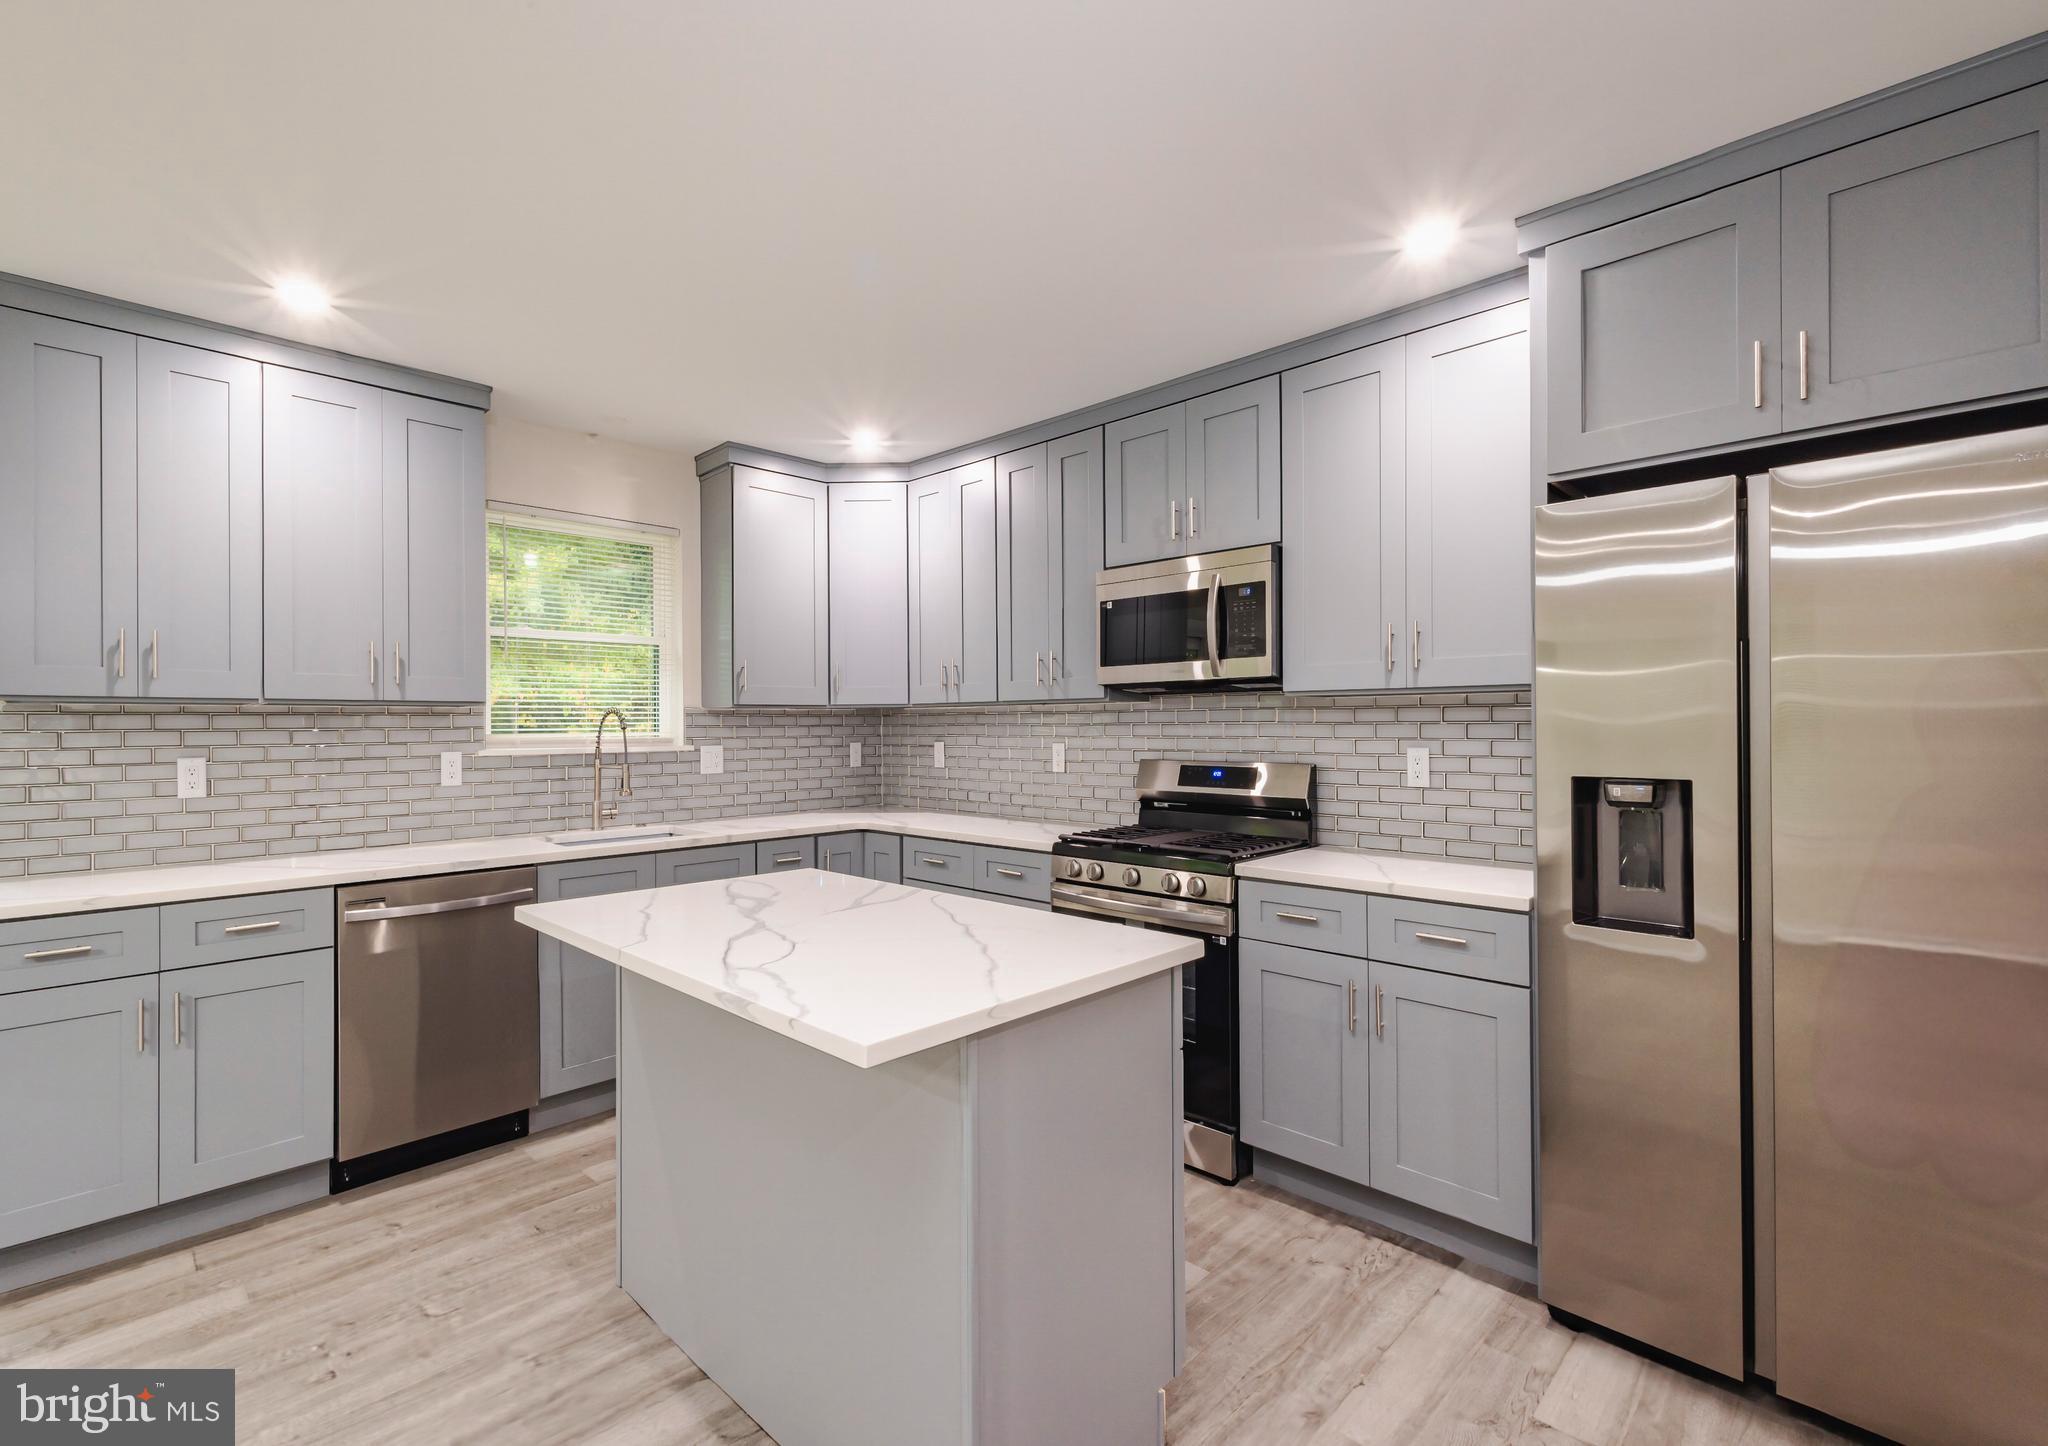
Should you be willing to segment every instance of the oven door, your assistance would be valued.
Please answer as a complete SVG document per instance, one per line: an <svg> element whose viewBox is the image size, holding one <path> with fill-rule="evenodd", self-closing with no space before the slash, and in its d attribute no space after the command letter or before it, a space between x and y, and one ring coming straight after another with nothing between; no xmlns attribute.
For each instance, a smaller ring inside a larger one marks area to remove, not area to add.
<svg viewBox="0 0 2048 1446"><path fill-rule="evenodd" d="M1078 913L1199 937L1205 946L1202 958L1182 967L1183 1140L1185 1165L1232 1184L1244 1174L1247 1152L1238 1142L1239 1120L1237 947L1230 908L1180 899L1155 899L1054 881L1051 900L1054 911Z"/></svg>
<svg viewBox="0 0 2048 1446"><path fill-rule="evenodd" d="M1098 674L1105 686L1132 688L1225 683L1239 685L1269 681L1278 677L1278 548L1263 546L1122 567L1097 574Z"/></svg>

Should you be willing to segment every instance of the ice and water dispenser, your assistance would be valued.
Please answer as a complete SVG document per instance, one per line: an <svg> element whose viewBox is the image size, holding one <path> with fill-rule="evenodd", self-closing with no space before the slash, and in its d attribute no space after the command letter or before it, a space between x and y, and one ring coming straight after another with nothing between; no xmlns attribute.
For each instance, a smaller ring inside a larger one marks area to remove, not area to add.
<svg viewBox="0 0 2048 1446"><path fill-rule="evenodd" d="M1691 785L1689 780L1579 777L1573 779L1573 919L1580 924L1689 938L1694 935L1691 856Z"/></svg>

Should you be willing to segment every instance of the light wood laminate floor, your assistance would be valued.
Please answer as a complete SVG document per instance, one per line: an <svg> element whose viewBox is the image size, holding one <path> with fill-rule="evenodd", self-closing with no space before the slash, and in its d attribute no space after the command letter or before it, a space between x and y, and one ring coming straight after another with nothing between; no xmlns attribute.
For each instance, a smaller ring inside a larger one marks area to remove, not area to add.
<svg viewBox="0 0 2048 1446"><path fill-rule="evenodd" d="M663 1336L613 1282L614 1131L608 1116L123 1264L0 1298L0 1363L12 1366L233 1366L236 1370L242 1446L320 1443L768 1443L754 1423ZM1250 1183L1231 1190L1188 1176L1189 1362L1170 1393L1169 1438L1175 1445L1523 1442L1559 1446L1816 1443L1838 1438L1764 1398L1710 1385L1558 1326L1525 1290L1428 1248L1370 1232L1332 1213Z"/></svg>

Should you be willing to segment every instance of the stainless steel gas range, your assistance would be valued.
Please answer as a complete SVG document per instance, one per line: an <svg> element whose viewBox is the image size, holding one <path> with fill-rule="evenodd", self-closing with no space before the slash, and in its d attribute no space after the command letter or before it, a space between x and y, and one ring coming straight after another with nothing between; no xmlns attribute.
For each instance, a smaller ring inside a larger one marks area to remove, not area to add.
<svg viewBox="0 0 2048 1446"><path fill-rule="evenodd" d="M1138 764L1138 822L1131 825L1066 835L1054 846L1053 909L1205 937L1204 958L1183 969L1184 1160L1192 1168L1232 1183L1242 1175L1246 1154L1238 1139L1238 1016L1235 870L1238 864L1313 843L1313 764L1239 764L1147 759Z"/></svg>

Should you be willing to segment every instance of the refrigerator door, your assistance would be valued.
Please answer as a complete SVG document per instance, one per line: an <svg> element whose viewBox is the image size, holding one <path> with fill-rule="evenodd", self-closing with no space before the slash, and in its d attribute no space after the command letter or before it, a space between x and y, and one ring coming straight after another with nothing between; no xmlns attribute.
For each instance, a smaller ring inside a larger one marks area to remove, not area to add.
<svg viewBox="0 0 2048 1446"><path fill-rule="evenodd" d="M1733 1377L1744 1373L1743 1126L1738 665L1738 485L1732 477L1538 508L1535 525L1538 986L1540 1066L1540 1297L1556 1307ZM1683 802L1687 879L1668 855L1657 878L1642 878L1639 849L1602 844L1607 812ZM1653 883L1666 895L1630 908L1628 895ZM1690 889L1688 909L1673 909L1668 893L1682 882ZM1613 878L1603 880L1601 858L1611 850Z"/></svg>
<svg viewBox="0 0 2048 1446"><path fill-rule="evenodd" d="M1769 478L1771 876L1775 1022L1776 1383L1784 1394L1902 1441L2041 1442L2048 1420L2048 428L1775 470Z"/></svg>

